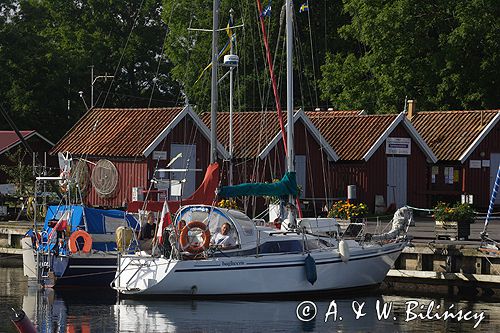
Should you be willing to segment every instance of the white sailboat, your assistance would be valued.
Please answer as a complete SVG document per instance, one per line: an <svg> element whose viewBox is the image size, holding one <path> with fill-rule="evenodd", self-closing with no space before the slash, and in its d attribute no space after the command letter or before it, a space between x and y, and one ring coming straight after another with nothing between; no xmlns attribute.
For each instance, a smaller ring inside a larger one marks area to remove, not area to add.
<svg viewBox="0 0 500 333"><path fill-rule="evenodd" d="M290 208L286 223L288 230L280 230L265 226L258 226L248 217L239 211L203 205L191 205L180 208L174 220L176 226L183 219L187 224L180 234L180 245L174 244L174 249L169 256L139 255L124 255L119 257L117 271L112 287L124 295L183 295L187 296L206 295L238 295L308 293L367 287L380 284L407 243L406 235L411 218L411 211L405 207L396 212L391 231L382 235L368 235L359 239L343 239L336 220L316 218L297 219ZM286 0L287 29L287 102L288 124L293 124L292 29L292 0ZM216 34L218 23L218 0L214 0L212 64L212 162L215 162L215 112L217 108L216 76L217 66ZM288 195L291 203L297 188L295 180L293 150L293 126L289 125L287 135L288 146L287 163L287 173L282 181L280 196ZM228 235L236 245L226 248L210 247L210 237L226 223L232 227Z"/></svg>

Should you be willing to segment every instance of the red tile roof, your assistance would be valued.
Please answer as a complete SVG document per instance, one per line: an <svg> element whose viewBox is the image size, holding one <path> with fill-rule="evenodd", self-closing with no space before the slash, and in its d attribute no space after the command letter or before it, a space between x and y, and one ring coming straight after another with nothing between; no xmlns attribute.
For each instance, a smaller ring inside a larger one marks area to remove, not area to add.
<svg viewBox="0 0 500 333"><path fill-rule="evenodd" d="M397 118L398 114L382 115L339 115L334 111L314 111L305 113L307 115L339 156L341 160L362 160L369 150Z"/></svg>
<svg viewBox="0 0 500 333"><path fill-rule="evenodd" d="M0 131L0 154L8 150L13 146L14 146L20 142L20 140L15 131ZM34 130L30 130L28 131L20 131L21 135L25 138L36 132Z"/></svg>
<svg viewBox="0 0 500 333"><path fill-rule="evenodd" d="M130 157L140 157L146 149L184 108L179 106L172 108L129 108L111 109L95 108L86 113L74 126L56 145L51 152L60 152L67 151L77 155L111 156Z"/></svg>
<svg viewBox="0 0 500 333"><path fill-rule="evenodd" d="M327 117L336 116L350 116L363 115L364 110L317 110L313 111L308 111L304 112L308 115L310 114L313 115L323 115Z"/></svg>
<svg viewBox="0 0 500 333"><path fill-rule="evenodd" d="M472 110L468 111L420 111L416 113L410 121L439 160L454 161L459 159L471 146L485 128L500 111L500 110Z"/></svg>
<svg viewBox="0 0 500 333"><path fill-rule="evenodd" d="M233 135L234 157L239 158L254 158L267 146L280 130L278 119L276 112L233 112ZM217 112L217 139L222 145L228 149L229 143L229 112ZM210 128L210 113L203 113L200 117L205 124Z"/></svg>

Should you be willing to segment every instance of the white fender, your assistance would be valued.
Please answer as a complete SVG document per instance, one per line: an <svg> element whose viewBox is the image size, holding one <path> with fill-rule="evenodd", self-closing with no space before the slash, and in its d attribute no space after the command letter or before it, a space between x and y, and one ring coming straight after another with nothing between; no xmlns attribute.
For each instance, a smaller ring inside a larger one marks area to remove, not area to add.
<svg viewBox="0 0 500 333"><path fill-rule="evenodd" d="M350 257L350 253L348 243L343 240L342 239L339 243L339 251L341 258L344 263L347 263Z"/></svg>

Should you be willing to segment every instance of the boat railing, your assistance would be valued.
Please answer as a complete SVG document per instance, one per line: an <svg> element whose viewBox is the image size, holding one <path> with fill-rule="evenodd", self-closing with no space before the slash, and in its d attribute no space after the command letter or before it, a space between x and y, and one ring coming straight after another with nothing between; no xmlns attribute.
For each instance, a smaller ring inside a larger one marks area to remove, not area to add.
<svg viewBox="0 0 500 333"><path fill-rule="evenodd" d="M118 281L118 286L120 286L120 281L119 279L121 275L131 264L136 263L138 262L139 264L136 271L125 284L127 287L130 282L139 272L146 264L146 262L141 263L142 258L135 258L129 261L129 262L122 270L121 265L121 255L122 254L118 253L117 262L117 273L114 279L109 284L111 288L113 288L113 284L117 279ZM118 290L121 287L117 287Z"/></svg>

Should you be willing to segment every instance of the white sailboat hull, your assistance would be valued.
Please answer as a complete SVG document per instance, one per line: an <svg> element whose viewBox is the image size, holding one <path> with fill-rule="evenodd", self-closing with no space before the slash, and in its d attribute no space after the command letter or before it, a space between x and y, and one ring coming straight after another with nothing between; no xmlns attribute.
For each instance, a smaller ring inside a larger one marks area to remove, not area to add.
<svg viewBox="0 0 500 333"><path fill-rule="evenodd" d="M120 258L114 288L123 294L132 295L238 295L304 293L327 291L369 286L381 283L406 244L405 241L391 244L352 248L349 261L343 262L337 249L311 251L311 256L315 259L317 276L317 281L313 285L307 280L304 262L307 255L303 253L253 256L220 257L203 260L185 260L132 256L124 256Z"/></svg>

